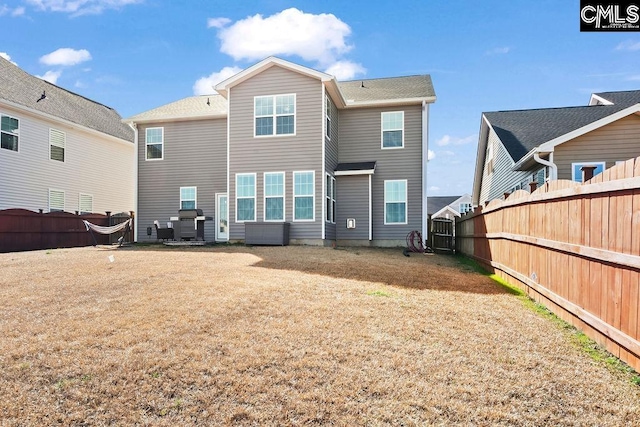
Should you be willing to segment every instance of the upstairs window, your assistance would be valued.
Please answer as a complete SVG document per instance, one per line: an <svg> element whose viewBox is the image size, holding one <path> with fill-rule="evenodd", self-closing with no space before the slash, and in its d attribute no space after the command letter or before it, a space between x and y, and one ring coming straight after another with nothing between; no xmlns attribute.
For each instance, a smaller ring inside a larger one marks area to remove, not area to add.
<svg viewBox="0 0 640 427"><path fill-rule="evenodd" d="M264 96L254 97L254 104L255 128L254 136L295 135L295 122L296 98L295 94L289 94L287 95Z"/></svg>
<svg viewBox="0 0 640 427"><path fill-rule="evenodd" d="M382 112L382 148L403 148L404 144L404 114L403 110L398 112Z"/></svg>
<svg viewBox="0 0 640 427"><path fill-rule="evenodd" d="M2 115L0 118L0 148L9 150L18 152L19 134L19 119L14 118L9 116Z"/></svg>
<svg viewBox="0 0 640 427"><path fill-rule="evenodd" d="M284 183L285 173L264 173L264 221L284 221L284 198L285 194Z"/></svg>
<svg viewBox="0 0 640 427"><path fill-rule="evenodd" d="M65 155L66 135L64 132L53 129L50 129L49 133L50 153L50 159L62 162L65 160Z"/></svg>
<svg viewBox="0 0 640 427"><path fill-rule="evenodd" d="M197 187L180 187L180 209L197 209Z"/></svg>
<svg viewBox="0 0 640 427"><path fill-rule="evenodd" d="M146 152L146 160L163 160L163 133L164 130L161 126L156 128L147 128L145 132Z"/></svg>

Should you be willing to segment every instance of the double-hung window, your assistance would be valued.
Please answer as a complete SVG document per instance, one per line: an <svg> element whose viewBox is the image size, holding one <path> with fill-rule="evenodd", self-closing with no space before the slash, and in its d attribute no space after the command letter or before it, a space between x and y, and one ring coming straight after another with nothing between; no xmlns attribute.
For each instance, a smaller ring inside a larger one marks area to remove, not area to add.
<svg viewBox="0 0 640 427"><path fill-rule="evenodd" d="M284 197L285 193L284 182L285 175L282 171L277 173L264 173L264 221L284 221Z"/></svg>
<svg viewBox="0 0 640 427"><path fill-rule="evenodd" d="M89 194L80 193L79 196L79 213L81 214L85 214L92 213L93 211L93 196Z"/></svg>
<svg viewBox="0 0 640 427"><path fill-rule="evenodd" d="M145 132L146 152L146 160L163 160L164 128L160 127L155 128L147 128Z"/></svg>
<svg viewBox="0 0 640 427"><path fill-rule="evenodd" d="M382 112L382 148L404 148L404 111L398 111L396 112Z"/></svg>
<svg viewBox="0 0 640 427"><path fill-rule="evenodd" d="M325 111L326 123L325 130L326 136L329 140L331 137L331 120L332 102L329 96L325 95Z"/></svg>
<svg viewBox="0 0 640 427"><path fill-rule="evenodd" d="M336 196L335 187L336 179L327 173L326 178L326 221L331 223L335 223L335 216Z"/></svg>
<svg viewBox="0 0 640 427"><path fill-rule="evenodd" d="M258 96L254 98L254 113L255 121L254 136L295 135L295 126L296 94L288 94L286 95L262 96Z"/></svg>
<svg viewBox="0 0 640 427"><path fill-rule="evenodd" d="M311 171L306 172L293 172L293 184L294 212L293 221L311 221L315 220L314 211L314 188L315 172Z"/></svg>
<svg viewBox="0 0 640 427"><path fill-rule="evenodd" d="M236 174L236 222L252 221L256 221L256 173L247 173L245 174Z"/></svg>
<svg viewBox="0 0 640 427"><path fill-rule="evenodd" d="M197 187L180 187L180 209L197 209Z"/></svg>
<svg viewBox="0 0 640 427"><path fill-rule="evenodd" d="M0 116L0 148L9 150L18 152L19 134L19 119L4 115Z"/></svg>
<svg viewBox="0 0 640 427"><path fill-rule="evenodd" d="M603 172L605 168L605 162L581 162L579 163L572 163L572 180L578 182L582 182L583 174L582 167L587 166L594 166L595 168L593 172L593 177Z"/></svg>
<svg viewBox="0 0 640 427"><path fill-rule="evenodd" d="M53 212L64 211L65 207L65 192L61 190L49 189L49 212Z"/></svg>
<svg viewBox="0 0 640 427"><path fill-rule="evenodd" d="M384 180L384 201L385 207L384 220L384 224L407 224L407 180Z"/></svg>
<svg viewBox="0 0 640 427"><path fill-rule="evenodd" d="M50 154L50 159L62 162L65 160L65 155L66 135L64 132L54 129L50 129L49 132Z"/></svg>

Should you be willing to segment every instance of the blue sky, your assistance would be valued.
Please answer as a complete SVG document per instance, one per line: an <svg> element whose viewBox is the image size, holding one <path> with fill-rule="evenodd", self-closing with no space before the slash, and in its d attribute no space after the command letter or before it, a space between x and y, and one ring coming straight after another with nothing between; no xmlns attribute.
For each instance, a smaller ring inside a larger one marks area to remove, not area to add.
<svg viewBox="0 0 640 427"><path fill-rule="evenodd" d="M483 111L586 105L592 92L640 89L640 33L579 33L579 0L498 1L412 0L354 2L336 1L224 1L186 0L182 2L158 0L0 0L0 54L9 58L30 74L38 75L65 88L115 108L124 118L203 91L213 82L272 54L323 71L331 71L342 79L372 78L420 74L431 74L438 99L430 111L430 147L434 154L429 163L429 195L458 195L471 192L480 119Z"/></svg>

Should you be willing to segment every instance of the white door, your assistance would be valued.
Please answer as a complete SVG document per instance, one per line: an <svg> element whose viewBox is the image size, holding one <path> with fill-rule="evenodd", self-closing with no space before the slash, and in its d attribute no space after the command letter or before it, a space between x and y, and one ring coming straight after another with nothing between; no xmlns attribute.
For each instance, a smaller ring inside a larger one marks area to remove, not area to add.
<svg viewBox="0 0 640 427"><path fill-rule="evenodd" d="M228 241L229 238L228 233L228 229L229 225L228 220L228 199L226 194L216 194L216 241Z"/></svg>

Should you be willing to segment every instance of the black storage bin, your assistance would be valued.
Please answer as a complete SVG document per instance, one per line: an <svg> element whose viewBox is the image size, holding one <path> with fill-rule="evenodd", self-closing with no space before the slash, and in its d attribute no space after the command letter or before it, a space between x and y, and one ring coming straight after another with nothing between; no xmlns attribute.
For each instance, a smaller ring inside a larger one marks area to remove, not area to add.
<svg viewBox="0 0 640 427"><path fill-rule="evenodd" d="M289 245L289 231L290 223L252 222L247 222L245 225L245 244L252 245L277 245L284 246Z"/></svg>

